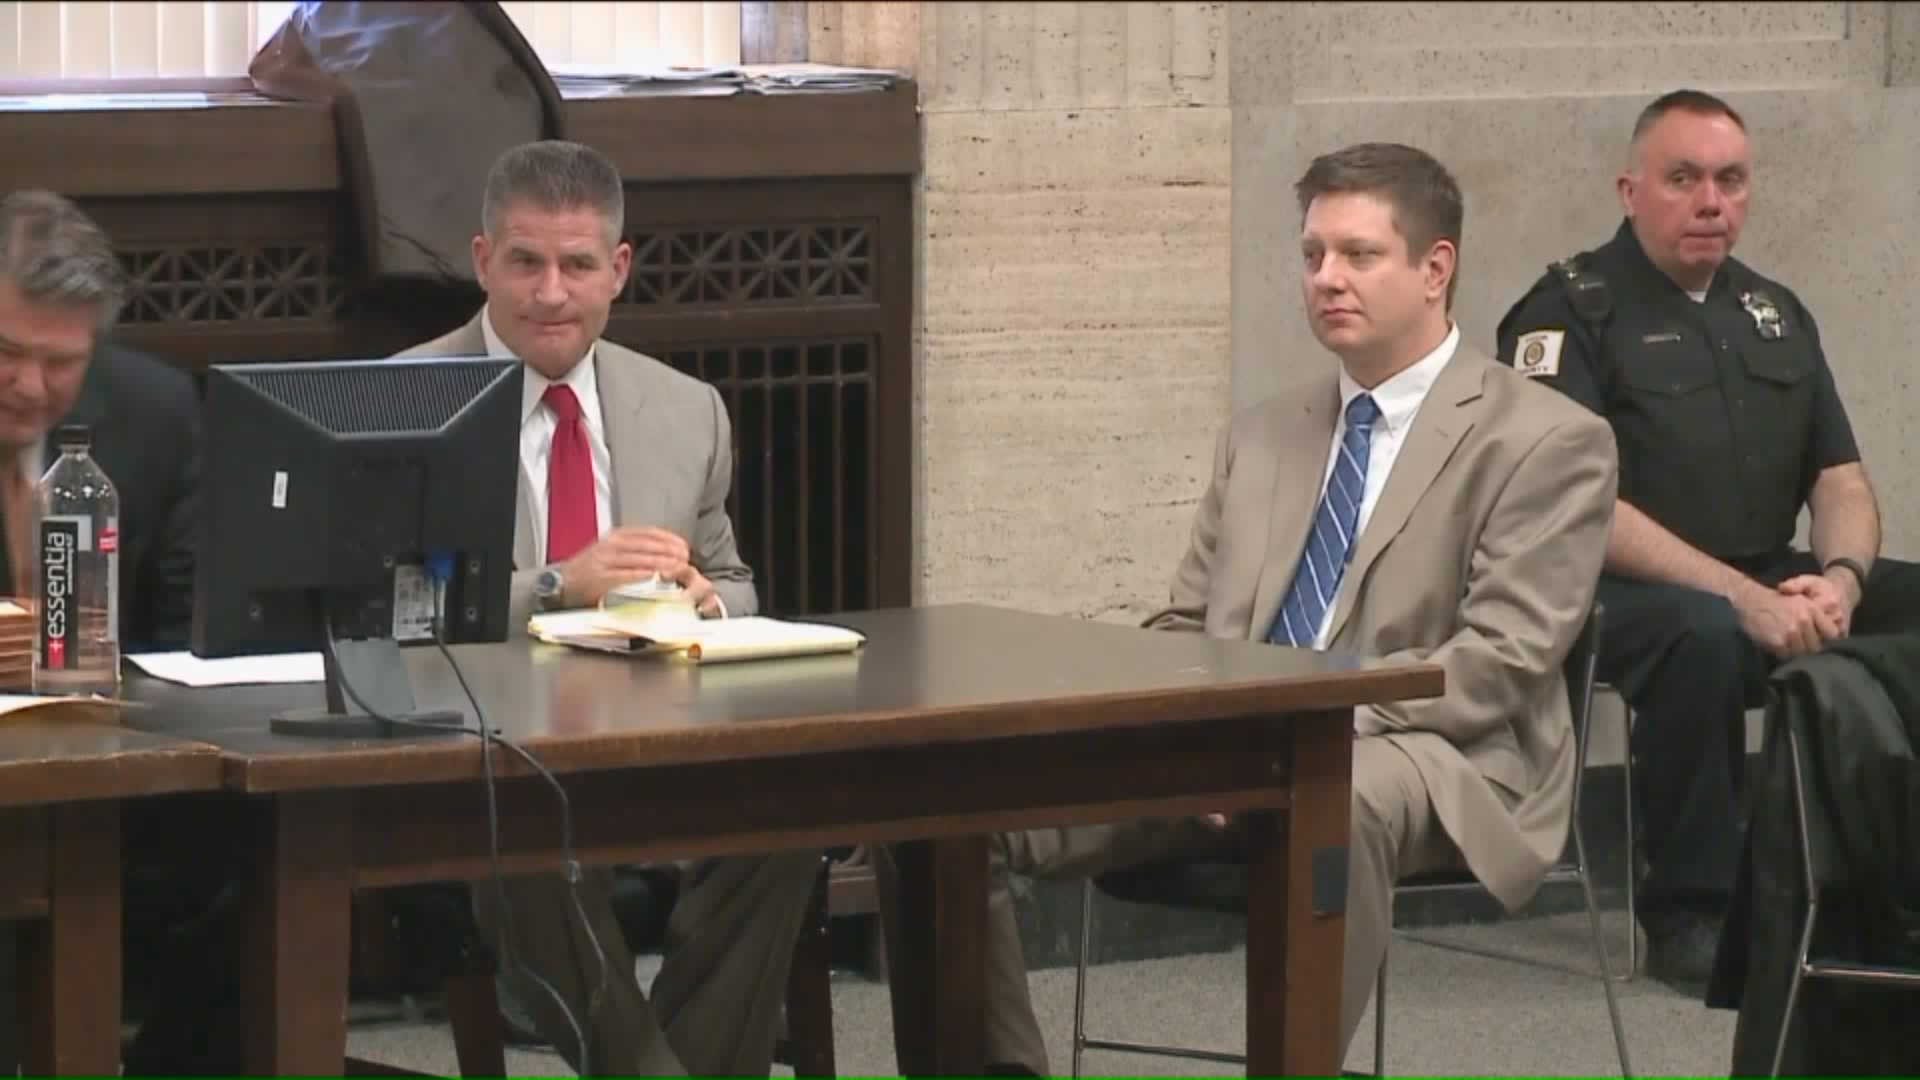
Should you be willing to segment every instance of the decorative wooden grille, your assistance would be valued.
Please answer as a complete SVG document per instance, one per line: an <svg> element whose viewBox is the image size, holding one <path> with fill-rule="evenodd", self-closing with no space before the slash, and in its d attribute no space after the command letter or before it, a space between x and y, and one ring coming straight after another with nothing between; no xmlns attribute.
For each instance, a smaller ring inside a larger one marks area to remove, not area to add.
<svg viewBox="0 0 1920 1080"><path fill-rule="evenodd" d="M674 228L639 232L628 237L633 250L632 270L621 303L644 306L812 304L873 300L871 228L867 223L754 225L731 228Z"/></svg>
<svg viewBox="0 0 1920 1080"><path fill-rule="evenodd" d="M743 559L754 568L762 609L775 615L860 610L874 605L875 584L870 533L874 522L870 455L875 427L871 338L722 344L689 349L646 349L680 370L717 386L725 400L734 431L735 473L729 507Z"/></svg>
<svg viewBox="0 0 1920 1080"><path fill-rule="evenodd" d="M765 305L799 306L874 301L872 226L870 222L722 227L662 227L637 231L628 237L634 253L628 283L616 304L631 308L735 308ZM122 321L135 324L253 322L334 317L349 300L346 276L338 248L325 240L300 244L271 243L212 246L184 243L145 244L121 250L131 289Z"/></svg>

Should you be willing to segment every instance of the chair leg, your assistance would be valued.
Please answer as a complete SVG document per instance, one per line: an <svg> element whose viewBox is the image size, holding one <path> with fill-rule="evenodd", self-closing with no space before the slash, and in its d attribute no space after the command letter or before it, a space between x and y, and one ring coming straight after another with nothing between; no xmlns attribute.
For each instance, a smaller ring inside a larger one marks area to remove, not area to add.
<svg viewBox="0 0 1920 1080"><path fill-rule="evenodd" d="M828 901L829 864L823 859L822 871L795 947L786 994L786 1016L787 1036L775 1056L792 1067L796 1076L831 1077L836 1075L831 979L831 943Z"/></svg>
<svg viewBox="0 0 1920 1080"><path fill-rule="evenodd" d="M1810 949L1819 911L1818 882L1812 867L1801 756L1797 737L1790 723L1784 720L1794 792L1794 809L1808 905L1798 949L1796 963L1782 1015L1770 1076L1778 1076L1781 1071L1803 980L1809 965Z"/></svg>
<svg viewBox="0 0 1920 1080"><path fill-rule="evenodd" d="M1086 985L1092 950L1092 900L1095 887L1090 880L1082 880L1080 941L1076 963L1076 980L1072 1061L1072 1076L1079 1078L1085 1049L1096 1049L1134 1054L1175 1058L1243 1066L1246 1060L1245 1054L1209 1049L1107 1039L1097 1039L1087 1034L1085 1021Z"/></svg>
<svg viewBox="0 0 1920 1080"><path fill-rule="evenodd" d="M442 984L461 1075L468 1077L502 1077L507 1076L505 1058L505 1026L498 1000L494 975L490 973L449 976Z"/></svg>
<svg viewBox="0 0 1920 1080"><path fill-rule="evenodd" d="M1086 1002L1086 986L1091 948L1092 905L1094 888L1090 879L1081 882L1081 900L1079 946L1076 957L1076 973L1071 1075L1076 1080L1081 1074L1082 1059L1086 1042L1085 1008Z"/></svg>
<svg viewBox="0 0 1920 1080"><path fill-rule="evenodd" d="M1626 869L1625 880L1628 949L1626 969L1617 981L1631 982L1639 971L1638 929L1636 905L1637 881L1637 847L1633 806L1635 790L1631 742L1634 714L1633 708L1622 695L1623 741L1626 747L1624 772L1626 785L1624 800Z"/></svg>
<svg viewBox="0 0 1920 1080"><path fill-rule="evenodd" d="M1623 1078L1632 1076L1628 1046L1607 957L1606 944L1602 929L1599 907L1593 889L1590 869L1584 839L1584 829L1576 809L1571 825L1577 865L1577 875L1589 917L1595 955Z"/></svg>
<svg viewBox="0 0 1920 1080"><path fill-rule="evenodd" d="M1375 1013L1374 1022L1374 1076L1378 1078L1386 1077L1385 1060L1387 990L1387 954L1383 954L1382 962L1376 977Z"/></svg>

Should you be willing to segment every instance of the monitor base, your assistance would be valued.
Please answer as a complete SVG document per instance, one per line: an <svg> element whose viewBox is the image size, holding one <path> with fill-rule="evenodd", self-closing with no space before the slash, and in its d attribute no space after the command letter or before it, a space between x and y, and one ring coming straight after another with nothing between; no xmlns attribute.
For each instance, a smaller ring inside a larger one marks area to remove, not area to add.
<svg viewBox="0 0 1920 1080"><path fill-rule="evenodd" d="M273 734L330 739L381 739L480 733L460 710L418 709L411 678L397 643L389 639L339 641L329 637L324 657L326 706L293 710L272 717L268 727Z"/></svg>
<svg viewBox="0 0 1920 1080"><path fill-rule="evenodd" d="M270 718L269 729L274 735L339 739L378 739L475 733L462 713L451 711L414 712L393 716L391 720L360 713L337 713L322 708L290 711Z"/></svg>

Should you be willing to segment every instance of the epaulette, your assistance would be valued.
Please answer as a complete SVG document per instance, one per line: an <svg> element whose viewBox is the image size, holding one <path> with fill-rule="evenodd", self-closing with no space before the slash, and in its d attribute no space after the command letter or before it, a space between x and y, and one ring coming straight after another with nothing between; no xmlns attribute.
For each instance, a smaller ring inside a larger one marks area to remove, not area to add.
<svg viewBox="0 0 1920 1080"><path fill-rule="evenodd" d="M1548 272L1560 279L1575 313L1583 320L1596 326L1605 322L1611 314L1612 304L1610 291L1606 278L1585 264L1582 256L1574 256L1557 261L1550 266Z"/></svg>

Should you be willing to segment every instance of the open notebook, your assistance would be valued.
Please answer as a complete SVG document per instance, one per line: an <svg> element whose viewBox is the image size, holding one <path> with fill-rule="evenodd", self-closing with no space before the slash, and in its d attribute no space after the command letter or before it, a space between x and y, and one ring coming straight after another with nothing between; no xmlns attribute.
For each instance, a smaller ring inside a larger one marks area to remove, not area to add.
<svg viewBox="0 0 1920 1080"><path fill-rule="evenodd" d="M864 643L864 636L850 629L814 623L791 622L759 616L698 620L649 637L620 626L620 621L598 608L537 614L530 619L528 632L541 641L625 655L663 655L696 663L714 663L853 652Z"/></svg>

